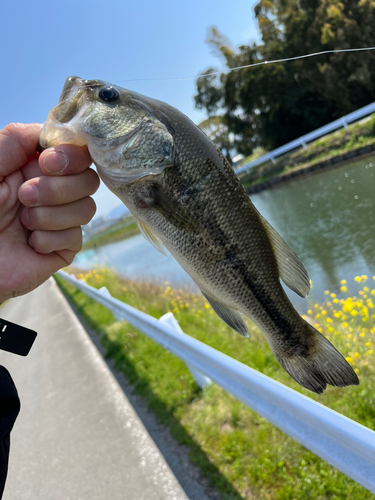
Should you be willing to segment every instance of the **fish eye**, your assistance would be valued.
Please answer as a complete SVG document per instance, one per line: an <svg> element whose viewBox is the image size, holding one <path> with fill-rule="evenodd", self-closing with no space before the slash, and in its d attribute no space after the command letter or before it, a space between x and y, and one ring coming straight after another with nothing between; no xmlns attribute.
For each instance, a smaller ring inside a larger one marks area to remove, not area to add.
<svg viewBox="0 0 375 500"><path fill-rule="evenodd" d="M100 99L106 102L110 102L115 100L117 99L119 95L118 91L114 88L110 86L105 86L107 87L103 87L99 92L99 95Z"/></svg>

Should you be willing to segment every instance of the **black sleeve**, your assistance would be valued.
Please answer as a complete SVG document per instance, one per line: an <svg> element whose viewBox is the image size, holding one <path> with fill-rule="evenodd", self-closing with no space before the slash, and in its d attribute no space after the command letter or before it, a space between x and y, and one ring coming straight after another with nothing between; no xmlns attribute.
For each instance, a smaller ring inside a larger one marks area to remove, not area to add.
<svg viewBox="0 0 375 500"><path fill-rule="evenodd" d="M10 434L20 409L20 402L15 385L8 371L2 366L0 366L0 500L2 496L5 484L8 469L8 465L10 444Z"/></svg>

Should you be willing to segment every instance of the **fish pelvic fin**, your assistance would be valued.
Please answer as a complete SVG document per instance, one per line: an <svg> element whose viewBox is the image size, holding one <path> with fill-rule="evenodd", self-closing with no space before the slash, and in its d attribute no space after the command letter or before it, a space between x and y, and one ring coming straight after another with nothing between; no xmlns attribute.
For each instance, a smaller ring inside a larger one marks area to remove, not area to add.
<svg viewBox="0 0 375 500"><path fill-rule="evenodd" d="M202 294L210 304L212 308L219 317L231 328L244 337L249 337L249 333L246 325L244 319L239 311L235 310L224 305L211 297L207 296L205 293L201 291Z"/></svg>
<svg viewBox="0 0 375 500"><path fill-rule="evenodd" d="M343 387L351 385L359 385L359 379L351 366L327 339L310 325L306 323L307 327L311 329L309 333L314 335L315 345L308 352L298 353L298 347L295 348L295 354L282 355L275 352L275 355L280 364L297 383L311 391L319 394L323 392L328 384L338 387Z"/></svg>
<svg viewBox="0 0 375 500"><path fill-rule="evenodd" d="M301 262L295 254L286 243L283 239L267 221L261 216L261 220L268 235L275 254L279 271L279 277L290 289L299 295L304 298L309 294L310 286L309 277L306 270Z"/></svg>
<svg viewBox="0 0 375 500"><path fill-rule="evenodd" d="M154 246L154 248L164 255L166 256L167 254L162 242L154 233L149 227L149 226L139 219L135 218L135 220L141 233L146 240Z"/></svg>

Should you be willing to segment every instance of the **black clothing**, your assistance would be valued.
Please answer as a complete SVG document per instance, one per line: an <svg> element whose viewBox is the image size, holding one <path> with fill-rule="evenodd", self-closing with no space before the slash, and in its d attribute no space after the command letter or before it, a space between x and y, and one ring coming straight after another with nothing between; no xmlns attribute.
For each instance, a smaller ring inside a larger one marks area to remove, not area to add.
<svg viewBox="0 0 375 500"><path fill-rule="evenodd" d="M3 494L8 469L8 465L10 444L10 434L20 409L20 401L18 397L17 390L9 373L3 366L0 366L0 500Z"/></svg>

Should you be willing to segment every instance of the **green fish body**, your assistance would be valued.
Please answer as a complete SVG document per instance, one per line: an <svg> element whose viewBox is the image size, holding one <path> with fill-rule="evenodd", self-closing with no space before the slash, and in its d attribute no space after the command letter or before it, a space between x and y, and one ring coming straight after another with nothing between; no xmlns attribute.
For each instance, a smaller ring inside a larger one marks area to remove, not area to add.
<svg viewBox="0 0 375 500"><path fill-rule="evenodd" d="M191 277L221 319L246 338L248 333L242 313L252 320L264 334L281 366L300 384L314 392L322 393L328 383L340 387L359 383L356 374L343 357L322 334L301 318L291 304L280 283L280 279L290 288L304 298L309 293L309 278L302 264L283 240L254 207L227 160L202 131L178 110L166 104L98 80L82 80L77 77L69 77L66 82L59 103L51 111L40 136L41 149L62 143L86 144L102 180L124 203L134 216L143 235L161 252L166 248Z"/></svg>

